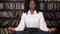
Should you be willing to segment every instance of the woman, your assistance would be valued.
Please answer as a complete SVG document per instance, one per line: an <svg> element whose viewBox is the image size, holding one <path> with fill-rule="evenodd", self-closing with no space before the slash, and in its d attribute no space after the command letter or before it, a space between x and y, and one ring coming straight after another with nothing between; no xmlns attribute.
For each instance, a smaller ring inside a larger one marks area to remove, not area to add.
<svg viewBox="0 0 60 34"><path fill-rule="evenodd" d="M38 4L37 5L37 0L27 0L27 2L28 4L25 3L25 8L26 6L25 11L22 15L21 20L19 24L16 28L11 27L7 28L12 31L16 31L16 33L14 34L48 34L48 32L53 32L57 29L55 28L50 28L52 29L47 28L43 15L43 12L39 12L39 8L38 10L39 7L37 6ZM29 6L27 6L27 5L28 5ZM28 7L28 10L27 8Z"/></svg>

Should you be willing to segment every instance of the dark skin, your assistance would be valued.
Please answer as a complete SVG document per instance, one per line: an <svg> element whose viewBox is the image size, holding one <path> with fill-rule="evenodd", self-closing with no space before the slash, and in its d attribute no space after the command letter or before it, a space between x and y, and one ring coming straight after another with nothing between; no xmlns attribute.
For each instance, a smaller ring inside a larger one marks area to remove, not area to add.
<svg viewBox="0 0 60 34"><path fill-rule="evenodd" d="M35 4L33 0L29 2L31 3L29 5L31 14L33 15L34 13ZM51 28L47 31L50 32L54 32L58 29L54 28ZM8 29L11 31L14 31L12 32L16 31L15 28L14 29L11 25Z"/></svg>

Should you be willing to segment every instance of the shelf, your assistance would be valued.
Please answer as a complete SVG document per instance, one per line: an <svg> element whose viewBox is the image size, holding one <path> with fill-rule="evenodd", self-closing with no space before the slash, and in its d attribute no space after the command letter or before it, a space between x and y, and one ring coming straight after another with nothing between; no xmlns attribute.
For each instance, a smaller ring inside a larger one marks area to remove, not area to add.
<svg viewBox="0 0 60 34"><path fill-rule="evenodd" d="M60 12L60 10L44 10L44 12Z"/></svg>
<svg viewBox="0 0 60 34"><path fill-rule="evenodd" d="M8 2L17 3L21 3L26 1L0 1L0 3L10 3Z"/></svg>
<svg viewBox="0 0 60 34"><path fill-rule="evenodd" d="M49 28L55 28L59 29L60 27L60 26L46 26Z"/></svg>
<svg viewBox="0 0 60 34"><path fill-rule="evenodd" d="M0 1L0 3L10 3L8 2L17 3L21 3L26 1ZM43 3L45 1L40 1L38 2Z"/></svg>
<svg viewBox="0 0 60 34"><path fill-rule="evenodd" d="M60 19L47 19L49 18L45 19L46 20L60 20Z"/></svg>
<svg viewBox="0 0 60 34"><path fill-rule="evenodd" d="M6 12L11 11L23 11L23 9L20 10L16 9L0 9L0 12L4 11L8 11Z"/></svg>
<svg viewBox="0 0 60 34"><path fill-rule="evenodd" d="M60 3L60 1L45 1L45 3Z"/></svg>
<svg viewBox="0 0 60 34"><path fill-rule="evenodd" d="M15 26L11 25L0 25L0 28L7 28L11 26L15 28L16 27L18 26L13 25Z"/></svg>
<svg viewBox="0 0 60 34"><path fill-rule="evenodd" d="M0 9L0 12L5 11L24 11L24 9L19 9L21 10L15 9ZM42 13L42 11L45 12L60 12L60 10L40 10Z"/></svg>
<svg viewBox="0 0 60 34"><path fill-rule="evenodd" d="M0 19L20 19L17 17L0 17Z"/></svg>
<svg viewBox="0 0 60 34"><path fill-rule="evenodd" d="M44 1L39 1L40 3L44 3Z"/></svg>

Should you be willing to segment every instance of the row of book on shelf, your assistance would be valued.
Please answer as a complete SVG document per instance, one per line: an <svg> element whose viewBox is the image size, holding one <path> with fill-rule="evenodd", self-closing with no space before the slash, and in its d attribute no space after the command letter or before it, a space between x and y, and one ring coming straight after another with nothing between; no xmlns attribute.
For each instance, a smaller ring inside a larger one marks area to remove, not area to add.
<svg viewBox="0 0 60 34"><path fill-rule="evenodd" d="M15 11L12 11L8 12L0 12L0 17L18 17L16 16L21 17L22 13L22 11L18 11L14 12ZM60 18L60 12L53 12L55 13L51 12L44 12L44 17L47 18Z"/></svg>
<svg viewBox="0 0 60 34"><path fill-rule="evenodd" d="M14 27L17 27L19 23L18 20L0 20L0 25L3 25L2 27L5 26L7 27L7 26L14 26ZM12 34L13 32L11 32L10 30L8 30L8 28L0 28L0 34ZM1 27L1 26L0 26Z"/></svg>
<svg viewBox="0 0 60 34"><path fill-rule="evenodd" d="M18 9L16 10L24 9L24 2L20 3L0 3L0 9ZM40 10L43 10L45 6L44 3L40 3Z"/></svg>
<svg viewBox="0 0 60 34"><path fill-rule="evenodd" d="M60 20L56 21L54 20L48 21L50 20L46 20L46 23L48 27L59 27L60 25Z"/></svg>
<svg viewBox="0 0 60 34"><path fill-rule="evenodd" d="M14 33L9 30L7 29L9 28L0 28L0 34L11 34Z"/></svg>
<svg viewBox="0 0 60 34"><path fill-rule="evenodd" d="M60 19L60 12L45 12L43 13L46 20L46 18L49 19Z"/></svg>
<svg viewBox="0 0 60 34"><path fill-rule="evenodd" d="M20 18L23 12L22 10L20 11L6 11L0 12L0 17L19 17Z"/></svg>
<svg viewBox="0 0 60 34"><path fill-rule="evenodd" d="M22 3L0 3L0 9L19 9L17 10L21 9L24 9L24 2Z"/></svg>
<svg viewBox="0 0 60 34"><path fill-rule="evenodd" d="M17 12L9 11L11 12L0 12L0 17L17 17L19 13Z"/></svg>
<svg viewBox="0 0 60 34"><path fill-rule="evenodd" d="M2 25L2 27L7 26L5 27L11 26L15 27L19 24L19 20L0 20L0 26L1 24L0 28Z"/></svg>
<svg viewBox="0 0 60 34"><path fill-rule="evenodd" d="M0 0L1 1L26 1L24 0Z"/></svg>
<svg viewBox="0 0 60 34"><path fill-rule="evenodd" d="M0 0L1 1L27 1L25 0ZM60 1L60 0L44 0L47 1ZM43 0L37 0L40 1L45 1Z"/></svg>
<svg viewBox="0 0 60 34"><path fill-rule="evenodd" d="M60 1L60 0L44 0L47 1Z"/></svg>
<svg viewBox="0 0 60 34"><path fill-rule="evenodd" d="M60 3L47 3L47 9L50 10L60 10Z"/></svg>
<svg viewBox="0 0 60 34"><path fill-rule="evenodd" d="M24 9L24 2L20 3L0 3L0 9L18 9L16 10ZM40 10L45 10L43 9L47 8L47 10L60 10L60 3L51 3L43 4L45 3L40 3ZM46 6L47 6L47 7L46 8Z"/></svg>

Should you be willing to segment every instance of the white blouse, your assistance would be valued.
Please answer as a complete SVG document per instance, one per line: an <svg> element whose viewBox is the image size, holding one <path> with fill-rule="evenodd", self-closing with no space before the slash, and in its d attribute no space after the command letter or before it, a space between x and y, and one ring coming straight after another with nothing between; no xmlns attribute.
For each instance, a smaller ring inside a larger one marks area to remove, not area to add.
<svg viewBox="0 0 60 34"><path fill-rule="evenodd" d="M23 31L25 27L30 28L39 28L40 30L47 31L50 29L48 27L47 29L46 23L44 19L43 14L42 12L37 13L35 9L34 14L31 14L29 9L28 14L24 13L22 15L21 20L19 24L15 29L17 31Z"/></svg>

